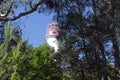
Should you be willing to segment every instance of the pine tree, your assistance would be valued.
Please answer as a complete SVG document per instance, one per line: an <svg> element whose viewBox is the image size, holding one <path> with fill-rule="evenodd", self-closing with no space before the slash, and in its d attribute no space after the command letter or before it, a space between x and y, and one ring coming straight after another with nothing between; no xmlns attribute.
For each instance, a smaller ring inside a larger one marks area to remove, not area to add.
<svg viewBox="0 0 120 80"><path fill-rule="evenodd" d="M65 57L66 61L71 65L70 71L72 71L72 69L75 74L79 74L78 76L82 75L80 80L84 79L89 80L87 79L94 80L98 80L104 77L104 79L108 79L109 78L113 79L117 79L117 75L120 73L116 73L116 68L118 69L117 72L119 71L119 49L118 51L119 45L119 21L118 23L119 19L114 16L118 16L119 10L117 11L118 8L117 3L120 3L117 0L112 2L112 6L110 3L110 1L100 0L102 1L94 0L81 0L73 0L75 1L69 0L63 0L59 1L56 1L59 7L54 8L54 9L57 14L55 17L59 24L60 24L61 32L60 38L61 40L64 44L66 44L61 46L63 47L61 51L62 57ZM107 48L103 45L105 44L110 40L113 45L113 49L111 49L111 52L106 51L105 48ZM111 73L115 74L116 75L112 75ZM113 62L111 61L115 61L115 64ZM114 64L114 65L111 65L111 63ZM113 8L112 10L109 8ZM116 5L116 9L115 7Z"/></svg>

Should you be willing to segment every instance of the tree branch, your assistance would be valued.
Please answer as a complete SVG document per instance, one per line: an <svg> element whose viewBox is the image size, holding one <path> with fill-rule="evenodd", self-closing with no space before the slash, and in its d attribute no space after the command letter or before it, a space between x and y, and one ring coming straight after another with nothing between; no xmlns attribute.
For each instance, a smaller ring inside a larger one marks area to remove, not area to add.
<svg viewBox="0 0 120 80"><path fill-rule="evenodd" d="M23 12L22 12L15 16L9 18L5 17L0 17L0 21L13 21L24 16L33 12L37 10L38 6L43 3L42 0L38 0L40 1L36 3L30 10ZM10 14L8 12L10 12L9 10L6 15ZM11 8L11 7L10 6L10 8Z"/></svg>

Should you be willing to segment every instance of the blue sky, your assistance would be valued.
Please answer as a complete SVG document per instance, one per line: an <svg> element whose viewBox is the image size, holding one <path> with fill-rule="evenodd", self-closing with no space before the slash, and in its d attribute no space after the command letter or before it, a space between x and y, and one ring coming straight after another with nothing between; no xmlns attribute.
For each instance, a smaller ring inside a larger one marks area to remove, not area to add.
<svg viewBox="0 0 120 80"><path fill-rule="evenodd" d="M34 12L34 13L27 15L27 17L20 18L19 23L20 21L19 25L20 23L22 30L23 28L23 38L27 40L28 40L29 44L32 44L34 48L35 47L36 47L40 45L41 44L45 43L45 37L46 29L47 25L53 22L52 18L53 16L53 14L50 15L40 14L38 12ZM25 24L25 28L24 26Z"/></svg>
<svg viewBox="0 0 120 80"><path fill-rule="evenodd" d="M36 47L40 45L41 44L45 43L45 36L47 25L54 22L52 19L53 15L52 13L51 15L39 14L38 12L34 12L34 13L27 15L27 17L23 17L19 19L21 20L18 20L18 22L23 30L23 38L27 40L28 40L29 44L32 44L34 48L35 47ZM24 26L25 24L25 28Z"/></svg>

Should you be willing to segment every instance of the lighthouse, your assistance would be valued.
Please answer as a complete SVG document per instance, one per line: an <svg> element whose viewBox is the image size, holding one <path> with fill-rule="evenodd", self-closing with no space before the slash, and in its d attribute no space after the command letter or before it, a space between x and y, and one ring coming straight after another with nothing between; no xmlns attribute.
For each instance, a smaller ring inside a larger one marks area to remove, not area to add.
<svg viewBox="0 0 120 80"><path fill-rule="evenodd" d="M58 46L58 41L57 37L59 36L59 25L56 23L51 23L53 24L49 24L47 27L46 34L46 40L50 47L53 47L55 52L58 52L59 44Z"/></svg>

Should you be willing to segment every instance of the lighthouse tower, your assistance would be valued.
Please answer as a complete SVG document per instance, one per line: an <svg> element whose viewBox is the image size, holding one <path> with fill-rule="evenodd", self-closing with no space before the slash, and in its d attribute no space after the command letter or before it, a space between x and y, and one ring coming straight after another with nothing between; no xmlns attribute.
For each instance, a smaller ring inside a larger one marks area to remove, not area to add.
<svg viewBox="0 0 120 80"><path fill-rule="evenodd" d="M58 39L57 38L59 34L59 27L57 23L51 23L53 24L49 24L46 31L46 40L49 45L49 46L53 47L55 52L58 52L58 47L59 49L58 43Z"/></svg>

